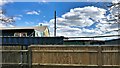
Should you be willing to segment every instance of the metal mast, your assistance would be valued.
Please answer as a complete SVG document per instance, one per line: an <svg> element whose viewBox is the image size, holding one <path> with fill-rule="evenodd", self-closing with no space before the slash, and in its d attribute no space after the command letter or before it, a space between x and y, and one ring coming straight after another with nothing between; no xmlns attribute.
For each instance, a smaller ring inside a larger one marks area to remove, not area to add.
<svg viewBox="0 0 120 68"><path fill-rule="evenodd" d="M56 9L54 12L54 37L56 37Z"/></svg>

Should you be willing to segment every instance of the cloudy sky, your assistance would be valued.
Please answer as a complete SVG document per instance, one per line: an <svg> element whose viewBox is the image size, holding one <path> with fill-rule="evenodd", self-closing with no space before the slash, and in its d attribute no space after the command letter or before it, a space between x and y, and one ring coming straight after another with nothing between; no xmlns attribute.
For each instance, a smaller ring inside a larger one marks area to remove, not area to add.
<svg viewBox="0 0 120 68"><path fill-rule="evenodd" d="M110 35L118 35L118 31L116 31L119 27L117 23L114 21L112 21L113 17L112 17L108 7L107 6L112 2L48 2L44 0L41 2L15 2L11 0L10 2L5 1L4 3L0 3L0 7L4 10L6 11L6 12L5 16L12 17L10 16L14 17L15 22L14 22L12 26L22 27L25 26L25 27L36 26L40 24L44 25L49 27L51 36L53 36L54 18L54 12L56 9L57 15L57 36L74 37L88 37L93 36ZM0 27L5 27L5 25L0 23ZM112 39L110 38L103 38L106 39Z"/></svg>

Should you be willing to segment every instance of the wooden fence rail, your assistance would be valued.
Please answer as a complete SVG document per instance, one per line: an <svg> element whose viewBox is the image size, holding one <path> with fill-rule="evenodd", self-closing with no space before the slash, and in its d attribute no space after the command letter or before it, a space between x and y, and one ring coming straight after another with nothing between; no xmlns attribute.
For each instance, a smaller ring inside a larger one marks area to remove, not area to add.
<svg viewBox="0 0 120 68"><path fill-rule="evenodd" d="M16 65L17 67L14 68L99 68L107 68L105 67L114 68L120 68L120 46L71 46L64 46L66 45L60 46L55 46L51 45L47 46L37 45L31 45L33 46L29 46L27 50L24 50L25 49L24 46L22 51L20 48L22 47L17 47L16 45L16 51L14 46L13 49L10 47L9 46L7 50L7 48L3 46L3 48L0 52L2 52L3 59L1 64L3 65L3 68L9 68L7 67L12 68ZM8 66L11 65L12 67Z"/></svg>

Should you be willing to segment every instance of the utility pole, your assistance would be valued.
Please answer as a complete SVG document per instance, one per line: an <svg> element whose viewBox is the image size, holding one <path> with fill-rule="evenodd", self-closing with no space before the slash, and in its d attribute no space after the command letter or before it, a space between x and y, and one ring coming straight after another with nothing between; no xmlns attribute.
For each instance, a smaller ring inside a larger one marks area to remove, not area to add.
<svg viewBox="0 0 120 68"><path fill-rule="evenodd" d="M56 37L56 9L54 12L54 37Z"/></svg>

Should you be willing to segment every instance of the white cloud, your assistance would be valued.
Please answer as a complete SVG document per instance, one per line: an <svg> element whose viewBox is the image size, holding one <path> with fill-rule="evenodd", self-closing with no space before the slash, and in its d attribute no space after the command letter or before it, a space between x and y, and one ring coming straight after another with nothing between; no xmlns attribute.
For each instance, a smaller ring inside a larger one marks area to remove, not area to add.
<svg viewBox="0 0 120 68"><path fill-rule="evenodd" d="M25 14L34 15L39 15L40 13L40 11L29 11Z"/></svg>
<svg viewBox="0 0 120 68"><path fill-rule="evenodd" d="M0 0L0 6L1 6L7 3L7 1L2 2L4 1L2 0Z"/></svg>
<svg viewBox="0 0 120 68"><path fill-rule="evenodd" d="M0 23L0 27L15 27L15 26L10 24L8 25Z"/></svg>
<svg viewBox="0 0 120 68"><path fill-rule="evenodd" d="M14 20L21 20L21 18L19 17L13 17Z"/></svg>
<svg viewBox="0 0 120 68"><path fill-rule="evenodd" d="M30 24L34 24L34 22L24 22L29 25Z"/></svg>
<svg viewBox="0 0 120 68"><path fill-rule="evenodd" d="M43 4L44 3L48 2L46 0L42 0Z"/></svg>
<svg viewBox="0 0 120 68"><path fill-rule="evenodd" d="M21 20L23 16L24 15L16 15L12 18L16 21L17 20Z"/></svg>
<svg viewBox="0 0 120 68"><path fill-rule="evenodd" d="M115 26L119 24L115 24L115 21L108 21L108 19L111 19L109 15L107 16L105 16L107 10L100 8L92 6L87 6L89 7L77 8L71 9L70 11L62 15L61 17L57 17L57 36L73 37L89 37L93 36L108 35L117 35L118 33L119 32L113 30L119 28L119 27ZM54 25L54 19L49 20L51 21L44 23L47 24L49 27L51 36L53 36L54 28L53 29ZM107 37L105 38L96 38L96 40L103 40L108 39L106 40L116 38L116 37L107 38ZM90 27L94 24L95 27L93 28L87 28L85 27ZM113 23L114 24L109 24L109 23Z"/></svg>
<svg viewBox="0 0 120 68"><path fill-rule="evenodd" d="M103 19L101 18L107 18L105 17L106 11L107 10L100 8L99 8L92 6L90 7L89 5L88 7L80 8L75 8L70 10L70 12L68 12L64 14L63 14L61 18L57 18L57 23L60 25L73 26L77 26L81 27L92 26L90 25L94 24L94 22L99 22L99 21ZM54 21L54 19L51 19L50 22L53 23Z"/></svg>
<svg viewBox="0 0 120 68"><path fill-rule="evenodd" d="M0 0L0 6L4 5L8 3L12 3L14 1L12 0Z"/></svg>
<svg viewBox="0 0 120 68"><path fill-rule="evenodd" d="M15 15L18 17L23 17L23 15Z"/></svg>
<svg viewBox="0 0 120 68"><path fill-rule="evenodd" d="M112 3L116 3L120 2L120 0L112 0Z"/></svg>
<svg viewBox="0 0 120 68"><path fill-rule="evenodd" d="M4 24L0 23L0 27L6 27Z"/></svg>
<svg viewBox="0 0 120 68"><path fill-rule="evenodd" d="M82 19L82 20L91 18L95 21L101 20L101 18L105 18L105 15L103 14L106 14L106 10L101 8L99 8L92 6L87 6L89 7L80 8L76 8L69 10L71 11L61 16L66 19L74 19L77 20L75 19L80 20Z"/></svg>

